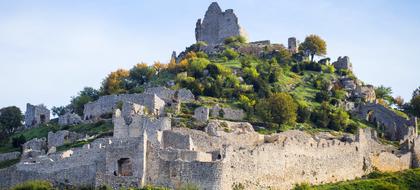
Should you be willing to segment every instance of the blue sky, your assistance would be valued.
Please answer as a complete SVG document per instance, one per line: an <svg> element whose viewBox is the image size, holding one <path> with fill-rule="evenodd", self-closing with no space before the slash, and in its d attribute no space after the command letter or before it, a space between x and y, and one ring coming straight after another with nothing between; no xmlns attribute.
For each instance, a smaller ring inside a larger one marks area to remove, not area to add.
<svg viewBox="0 0 420 190"><path fill-rule="evenodd" d="M0 107L15 105L24 109L27 102L35 104L44 103L49 107L69 104L70 98L85 86L99 87L102 80L110 72L119 68L129 69L138 62L152 63L157 60L164 62L168 61L173 50L180 52L195 41L194 30L196 19L203 17L208 5L213 1L203 0L152 1L86 0L49 1L43 0L0 0ZM327 0L288 1L278 0L226 0L218 2L222 9L234 9L241 25L247 31L250 41L265 40L285 44L288 37L294 36L302 41L308 34L318 34L328 42L328 56L334 60L339 56L348 55L351 59L356 75L368 84L391 86L395 95L401 95L408 101L414 89L420 85L420 62L417 57L420 53L420 1L362 0L343 1Z"/></svg>

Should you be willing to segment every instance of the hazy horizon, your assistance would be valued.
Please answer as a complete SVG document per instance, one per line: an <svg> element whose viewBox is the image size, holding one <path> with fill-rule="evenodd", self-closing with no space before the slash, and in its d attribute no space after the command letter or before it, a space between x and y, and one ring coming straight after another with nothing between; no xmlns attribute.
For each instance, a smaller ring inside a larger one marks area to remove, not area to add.
<svg viewBox="0 0 420 190"><path fill-rule="evenodd" d="M43 103L49 108L68 104L71 96L75 95L86 86L98 88L107 74L119 68L129 69L138 62L145 62L152 65L154 61L168 62L173 50L180 52L195 42L194 31L196 20L203 17L205 12L212 1L196 1L192 0L172 1L126 1L122 2L114 0L104 1L95 0L89 1L54 1L50 0L34 1L16 1L0 0L0 85L2 89L0 96L0 107L16 105L24 111L26 103L37 104ZM239 19L240 25L246 30L250 41L269 40L273 43L287 44L287 38L293 36L302 41L308 34L317 34L326 40L328 57L335 61L340 56L349 56L357 77L366 83L377 86L382 85L393 88L394 96L400 95L409 102L413 90L420 86L419 63L416 58L419 52L420 35L420 2L412 1L399 2L382 0L337 2L330 0L308 1L286 1L268 0L263 2L255 0L230 1L224 0L218 2L222 9L233 9Z"/></svg>

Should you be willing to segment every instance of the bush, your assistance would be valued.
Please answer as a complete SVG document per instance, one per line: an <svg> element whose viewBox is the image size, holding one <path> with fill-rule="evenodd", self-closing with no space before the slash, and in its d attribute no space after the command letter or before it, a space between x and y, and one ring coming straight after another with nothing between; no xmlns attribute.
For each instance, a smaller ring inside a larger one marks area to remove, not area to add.
<svg viewBox="0 0 420 190"><path fill-rule="evenodd" d="M28 181L22 184L17 185L11 188L13 190L52 190L54 189L52 184L50 182L46 181L34 180L36 181Z"/></svg>
<svg viewBox="0 0 420 190"><path fill-rule="evenodd" d="M23 145L26 141L26 140L25 136L21 134L22 135L16 136L18 137L13 137L12 139L12 143L13 147L18 148L20 148L22 144Z"/></svg>
<svg viewBox="0 0 420 190"><path fill-rule="evenodd" d="M287 93L283 92L281 93L277 93L273 95L266 99L262 100L257 104L256 108L258 115L267 122L273 122L279 124L279 125L286 124L294 125L296 121L297 114L297 105L294 101L292 97Z"/></svg>
<svg viewBox="0 0 420 190"><path fill-rule="evenodd" d="M309 106L305 105L307 104L301 103L299 101L297 112L297 121L300 123L304 123L310 120L311 115L311 111L309 107Z"/></svg>
<svg viewBox="0 0 420 190"><path fill-rule="evenodd" d="M223 56L225 56L230 60L237 59L235 58L239 57L239 55L236 51L231 48L226 48L223 53Z"/></svg>
<svg viewBox="0 0 420 190"><path fill-rule="evenodd" d="M323 91L316 93L315 100L316 102L320 102L320 103L325 101L329 101L329 99L330 97L328 92L326 91Z"/></svg>

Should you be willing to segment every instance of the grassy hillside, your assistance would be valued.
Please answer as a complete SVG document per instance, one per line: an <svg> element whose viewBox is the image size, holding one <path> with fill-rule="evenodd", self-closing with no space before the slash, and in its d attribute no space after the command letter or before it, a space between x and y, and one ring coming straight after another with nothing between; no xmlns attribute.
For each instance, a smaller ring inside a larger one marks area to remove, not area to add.
<svg viewBox="0 0 420 190"><path fill-rule="evenodd" d="M294 188L294 190L416 190L420 189L420 169L412 169L401 172L393 173L382 173L374 172L370 174L362 179L355 180L336 183L332 184L328 184L316 186L310 186L306 184L300 185Z"/></svg>

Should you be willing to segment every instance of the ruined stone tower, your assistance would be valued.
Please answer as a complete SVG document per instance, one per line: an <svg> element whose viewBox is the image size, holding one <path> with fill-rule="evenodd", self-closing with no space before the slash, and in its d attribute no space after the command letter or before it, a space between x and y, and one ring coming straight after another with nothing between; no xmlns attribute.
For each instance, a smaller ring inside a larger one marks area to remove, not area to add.
<svg viewBox="0 0 420 190"><path fill-rule="evenodd" d="M203 20L199 19L196 24L195 35L196 33L196 41L202 41L207 43L211 47L219 44L223 42L225 38L242 35L241 28L238 23L238 19L231 8L223 12L217 3L213 2L209 7L207 11Z"/></svg>
<svg viewBox="0 0 420 190"><path fill-rule="evenodd" d="M296 53L298 52L299 44L299 43L295 37L291 37L289 38L288 39L288 48L291 53Z"/></svg>

